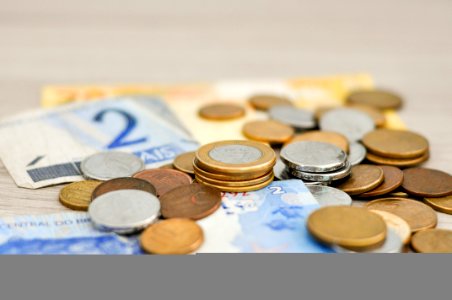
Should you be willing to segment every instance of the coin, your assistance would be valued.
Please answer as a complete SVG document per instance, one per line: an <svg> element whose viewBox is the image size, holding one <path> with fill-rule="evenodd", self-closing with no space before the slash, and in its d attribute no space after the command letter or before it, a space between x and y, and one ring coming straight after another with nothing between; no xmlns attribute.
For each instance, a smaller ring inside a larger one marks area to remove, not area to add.
<svg viewBox="0 0 452 300"><path fill-rule="evenodd" d="M348 159L352 166L354 166L360 164L366 157L367 152L365 147L360 143L359 142L355 142L350 144L350 152L348 156Z"/></svg>
<svg viewBox="0 0 452 300"><path fill-rule="evenodd" d="M138 172L144 169L144 162L136 156L132 154L120 152L101 152L88 157L83 160L81 164L81 169L85 177L97 180L105 181L106 180L123 177L129 177Z"/></svg>
<svg viewBox="0 0 452 300"><path fill-rule="evenodd" d="M319 126L321 130L338 132L345 136L350 142L353 142L361 140L365 134L375 129L375 124L371 117L367 114L358 110L349 108L337 108L339 109L334 109L327 112L320 118Z"/></svg>
<svg viewBox="0 0 452 300"><path fill-rule="evenodd" d="M385 222L388 227L389 228L393 230L400 237L403 244L408 244L410 240L411 236L411 229L409 225L405 220L398 216L394 214L390 213L386 211L376 210L370 210L373 212L381 216Z"/></svg>
<svg viewBox="0 0 452 300"><path fill-rule="evenodd" d="M292 137L294 133L294 129L289 126L276 121L270 120L264 120L262 121L253 121L246 123L243 127L243 134L248 138L252 140L271 143L272 144L278 144L287 142Z"/></svg>
<svg viewBox="0 0 452 300"><path fill-rule="evenodd" d="M160 167L160 169L175 169L173 165L173 163L169 163L171 164L167 164Z"/></svg>
<svg viewBox="0 0 452 300"><path fill-rule="evenodd" d="M383 169L379 167L374 165L369 165L364 164L360 165L354 166L351 169L351 174L349 178L345 181L336 186L336 188L340 189L350 195L356 195L364 193L373 189L380 185L384 179L384 174Z"/></svg>
<svg viewBox="0 0 452 300"><path fill-rule="evenodd" d="M425 198L423 202L429 205L434 209L441 212L448 214L452 214L452 195L448 195L450 196L446 196L437 198Z"/></svg>
<svg viewBox="0 0 452 300"><path fill-rule="evenodd" d="M368 152L366 155L366 159L371 162L377 164L394 166L399 167L410 167L418 165L428 160L429 158L429 152L426 152L424 155L417 158L404 159L396 158L398 159L392 158L381 157Z"/></svg>
<svg viewBox="0 0 452 300"><path fill-rule="evenodd" d="M384 175L384 179L382 184L371 190L367 192L360 194L359 197L374 197L384 195L389 193L397 189L402 184L403 180L403 172L399 168L391 166L379 166L383 171Z"/></svg>
<svg viewBox="0 0 452 300"><path fill-rule="evenodd" d="M251 180L255 178L261 177L266 175L270 171L266 170L263 170L259 172L248 173L238 174L228 174L214 173L206 171L197 166L197 160L195 159L194 167L196 175L200 175L206 177L217 180L228 181L232 181Z"/></svg>
<svg viewBox="0 0 452 300"><path fill-rule="evenodd" d="M309 231L314 237L323 242L329 244L336 244L343 247L363 248L375 246L383 242L386 236L386 224L380 216L363 208L347 206L327 206L319 209L310 214L307 221L307 227Z"/></svg>
<svg viewBox="0 0 452 300"><path fill-rule="evenodd" d="M434 210L428 206L419 201L405 198L384 198L371 201L365 204L365 207L372 210L380 210L392 213L404 219L409 225L411 229L411 232L415 232L435 227L437 223L437 216Z"/></svg>
<svg viewBox="0 0 452 300"><path fill-rule="evenodd" d="M347 154L349 150L349 143L346 137L336 132L324 131L314 130L316 131L302 132L304 133L294 135L292 139L284 145L295 142L304 141L311 141L329 143L334 145L340 148Z"/></svg>
<svg viewBox="0 0 452 300"><path fill-rule="evenodd" d="M190 174L194 174L193 163L193 162L195 158L195 152L187 152L177 156L174 160L173 164L174 168L185 173Z"/></svg>
<svg viewBox="0 0 452 300"><path fill-rule="evenodd" d="M412 237L411 245L413 249L417 252L424 253L452 253L452 231L443 229L430 229L418 232Z"/></svg>
<svg viewBox="0 0 452 300"><path fill-rule="evenodd" d="M198 173L195 176L195 178L201 180L199 181L203 182L215 185L231 187L238 187L251 186L263 183L268 181L269 180L274 178L274 175L272 169L271 171L263 176L260 177L247 180L233 181L218 180L207 177L204 176Z"/></svg>
<svg viewBox="0 0 452 300"><path fill-rule="evenodd" d="M272 106L279 105L288 105L292 106L294 104L288 98L281 96L260 94L262 95L255 95L249 98L248 101L255 109L260 110L266 111L272 107Z"/></svg>
<svg viewBox="0 0 452 300"><path fill-rule="evenodd" d="M93 191L92 196L93 200L98 197L105 194L113 191L124 190L138 190L153 194L153 195L157 195L155 187L147 181L140 179L127 177L125 178L118 178L107 181L101 184Z"/></svg>
<svg viewBox="0 0 452 300"><path fill-rule="evenodd" d="M338 189L331 187L327 186L315 185L306 186L308 189L321 206L331 206L344 205L349 206L352 204L352 200L350 196L346 193Z"/></svg>
<svg viewBox="0 0 452 300"><path fill-rule="evenodd" d="M274 167L273 166L274 177L280 180L285 180L290 178L292 176L290 176L286 166L282 161L278 158Z"/></svg>
<svg viewBox="0 0 452 300"><path fill-rule="evenodd" d="M387 228L387 232L386 237L382 245L368 249L360 250L356 251L339 246L335 245L334 244L333 249L337 253L401 253L403 248L403 244L401 239L399 235L391 228Z"/></svg>
<svg viewBox="0 0 452 300"><path fill-rule="evenodd" d="M196 177L196 180L204 185L217 189L224 192L247 192L252 191L259 190L267 186L273 182L274 177L273 173L272 173L270 178L264 182L261 183L248 186L232 186L225 184L213 184L205 181L198 177Z"/></svg>
<svg viewBox="0 0 452 300"><path fill-rule="evenodd" d="M301 179L311 181L330 182L339 180L344 178L350 175L351 171L351 166L349 162L347 161L345 166L343 168L333 171L330 172L316 173L299 171L294 169L289 169L290 174L291 174L296 177Z"/></svg>
<svg viewBox="0 0 452 300"><path fill-rule="evenodd" d="M146 229L142 234L140 238L140 243L143 250L149 253L164 255L180 255L194 253L203 244L204 236L202 229L197 223L189 219L174 218L174 219L165 220L155 224Z"/></svg>
<svg viewBox="0 0 452 300"><path fill-rule="evenodd" d="M111 231L122 234L128 234L133 233L145 228L152 223L159 217L160 207L160 203L156 196L144 191L136 190L118 190L101 195L94 199L91 203L88 210L89 215L95 227L103 231Z"/></svg>
<svg viewBox="0 0 452 300"><path fill-rule="evenodd" d="M92 194L95 189L102 182L89 180L87 181L75 182L63 188L60 193L59 199L62 204L67 207L71 209L76 210L86 211L88 208L91 201Z"/></svg>
<svg viewBox="0 0 452 300"><path fill-rule="evenodd" d="M160 200L162 207L162 214L164 218L187 218L197 220L204 218L216 211L221 206L221 192L217 189L197 183L192 183L194 184L181 186L170 191L163 195Z"/></svg>
<svg viewBox="0 0 452 300"><path fill-rule="evenodd" d="M241 106L236 104L230 103L217 103L213 104L209 104L204 106L199 110L199 114L201 118L212 120L229 120L239 118L245 116L245 109Z"/></svg>
<svg viewBox="0 0 452 300"><path fill-rule="evenodd" d="M296 129L308 129L315 128L316 124L313 113L307 110L302 109L286 105L275 105L270 108L268 112L271 119L287 125L292 127Z"/></svg>
<svg viewBox="0 0 452 300"><path fill-rule="evenodd" d="M401 97L392 92L384 90L359 90L350 94L347 98L347 102L352 103L369 105L379 109L397 109L402 105L402 101Z"/></svg>
<svg viewBox="0 0 452 300"><path fill-rule="evenodd" d="M378 129L366 134L363 139L363 143L370 152L381 157L396 158L406 159L413 158L418 158L426 153L429 147L428 141L422 136L416 133L404 130L384 129Z"/></svg>
<svg viewBox="0 0 452 300"><path fill-rule="evenodd" d="M364 104L348 104L347 107L355 109L363 112L368 114L373 120L375 124L376 127L380 127L384 126L386 122L386 118L382 111L372 106L371 106Z"/></svg>
<svg viewBox="0 0 452 300"><path fill-rule="evenodd" d="M437 170L425 168L412 168L403 170L404 176L404 180L402 186L403 188L408 194L421 197L440 197L447 196L452 194L452 177L447 173Z"/></svg>
<svg viewBox="0 0 452 300"><path fill-rule="evenodd" d="M289 144L283 147L280 153L281 160L289 167L300 171L311 172L324 172L333 171L343 167L345 165L347 156L346 153L339 148L329 143L306 141L302 141Z"/></svg>
<svg viewBox="0 0 452 300"><path fill-rule="evenodd" d="M163 169L154 169L152 170L148 170L142 171L138 173L133 176L135 178L142 179L147 181L155 187L156 191L158 197L175 188L183 185L192 184L192 178L185 173L181 172L177 170Z"/></svg>

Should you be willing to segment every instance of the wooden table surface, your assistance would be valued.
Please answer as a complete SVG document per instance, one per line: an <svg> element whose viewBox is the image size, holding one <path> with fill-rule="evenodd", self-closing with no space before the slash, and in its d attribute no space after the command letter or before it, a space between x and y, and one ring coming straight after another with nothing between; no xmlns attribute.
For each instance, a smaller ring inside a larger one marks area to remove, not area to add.
<svg viewBox="0 0 452 300"><path fill-rule="evenodd" d="M410 128L425 135L431 143L431 159L424 165L452 173L452 0L381 0L377 1L349 0L337 1L331 0L303 1L299 0L203 1L199 0L169 1L131 0L127 1L93 0L64 1L58 0L24 1L20 0L10 1L0 0L0 117L39 107L39 90L44 84L73 83L106 83L185 82L248 78L280 78L362 72L371 72L379 86L394 89L405 97L405 105L400 114ZM51 187L34 191L17 188L5 168L0 162L0 216L49 213L66 210L57 200L60 187ZM439 213L439 226L452 228L452 216Z"/></svg>

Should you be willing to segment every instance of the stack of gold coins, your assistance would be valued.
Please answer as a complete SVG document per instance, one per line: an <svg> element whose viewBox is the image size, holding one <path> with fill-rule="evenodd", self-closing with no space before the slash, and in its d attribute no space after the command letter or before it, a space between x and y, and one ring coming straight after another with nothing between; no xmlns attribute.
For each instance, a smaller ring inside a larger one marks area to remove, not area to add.
<svg viewBox="0 0 452 300"><path fill-rule="evenodd" d="M262 143L253 141L246 141L232 140L212 143L202 146L196 153L194 164L195 177L198 182L208 186L214 187L222 191L229 192L242 192L258 190L270 184L274 180L273 167L276 162L276 155L272 148Z"/></svg>

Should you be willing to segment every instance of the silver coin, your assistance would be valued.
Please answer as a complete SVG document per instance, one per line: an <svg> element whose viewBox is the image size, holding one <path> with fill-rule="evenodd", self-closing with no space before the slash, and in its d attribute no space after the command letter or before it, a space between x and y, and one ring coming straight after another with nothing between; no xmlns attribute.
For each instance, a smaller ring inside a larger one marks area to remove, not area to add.
<svg viewBox="0 0 452 300"><path fill-rule="evenodd" d="M302 109L297 108L292 106L284 105L275 105L277 106L272 106L268 112L271 119L275 120L284 124L288 125L297 129L310 129L316 127L316 124L314 116L312 112Z"/></svg>
<svg viewBox="0 0 452 300"><path fill-rule="evenodd" d="M275 178L279 179L280 180L284 180L291 179L291 177L289 173L285 164L279 159L277 159L276 163L273 169Z"/></svg>
<svg viewBox="0 0 452 300"><path fill-rule="evenodd" d="M136 232L145 228L155 221L160 216L160 203L157 197L149 193L138 190L118 190L101 195L91 202L88 212L95 227L103 231L110 231L122 234L127 234Z"/></svg>
<svg viewBox="0 0 452 300"><path fill-rule="evenodd" d="M338 189L332 187L316 185L307 186L309 190L317 201L318 201L321 206L332 206L341 205L350 206L352 203L352 198L346 193Z"/></svg>
<svg viewBox="0 0 452 300"><path fill-rule="evenodd" d="M403 248L403 244L401 239L399 235L391 228L387 228L387 232L386 239L382 245L376 248L368 250L356 252L357 251L350 250L337 245L333 245L333 250L339 253L401 253Z"/></svg>
<svg viewBox="0 0 452 300"><path fill-rule="evenodd" d="M223 163L234 164L243 164L250 163L256 161L262 157L262 152L257 148L245 145L226 145L224 146L219 146L214 148L208 153L209 157L215 160Z"/></svg>
<svg viewBox="0 0 452 300"><path fill-rule="evenodd" d="M129 177L138 172L143 170L145 166L143 161L133 154L121 152L101 152L88 157L81 163L81 169L85 177L97 180L105 181L107 180L124 177Z"/></svg>
<svg viewBox="0 0 452 300"><path fill-rule="evenodd" d="M317 181L312 181L302 180L306 187L315 186L326 186L330 184L332 182L328 181L323 182Z"/></svg>
<svg viewBox="0 0 452 300"><path fill-rule="evenodd" d="M328 111L322 115L319 124L321 130L338 132L346 136L349 141L353 142L361 140L365 134L375 129L375 124L372 118L367 114L358 110L350 108L339 108Z"/></svg>
<svg viewBox="0 0 452 300"><path fill-rule="evenodd" d="M292 143L282 148L281 153L281 159L289 168L307 172L327 172L336 170L342 168L345 164L347 156L345 152L336 146L328 143L308 141L301 141Z"/></svg>
<svg viewBox="0 0 452 300"><path fill-rule="evenodd" d="M352 166L358 165L359 164L365 159L367 152L366 148L360 143L358 142L354 142L356 143L351 143L349 149L348 161L350 162Z"/></svg>
<svg viewBox="0 0 452 300"><path fill-rule="evenodd" d="M334 171L321 173L314 173L301 171L294 169L290 169L290 173L294 176L303 180L313 181L328 182L339 180L344 178L351 174L351 164L347 161L345 166L342 168Z"/></svg>

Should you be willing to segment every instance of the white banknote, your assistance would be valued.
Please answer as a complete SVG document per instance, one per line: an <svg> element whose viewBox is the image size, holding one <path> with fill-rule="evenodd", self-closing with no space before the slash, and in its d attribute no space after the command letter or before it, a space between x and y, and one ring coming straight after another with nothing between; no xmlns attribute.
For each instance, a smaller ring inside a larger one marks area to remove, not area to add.
<svg viewBox="0 0 452 300"><path fill-rule="evenodd" d="M85 103L78 103L51 109L42 109L10 118L0 123L0 157L18 186L33 189L56 184L81 180L80 163L85 157L99 151L121 151L133 153L142 158L148 168L158 167L172 161L178 154L197 149L199 145L160 99L141 96L124 96L107 100Z"/></svg>

